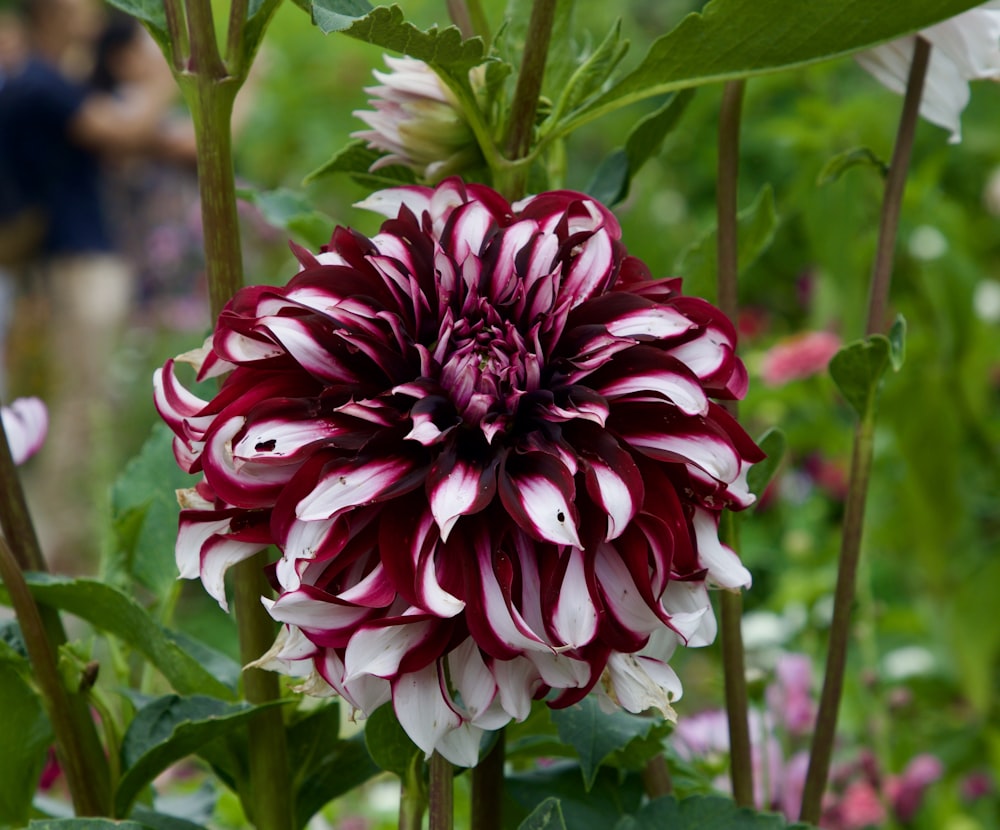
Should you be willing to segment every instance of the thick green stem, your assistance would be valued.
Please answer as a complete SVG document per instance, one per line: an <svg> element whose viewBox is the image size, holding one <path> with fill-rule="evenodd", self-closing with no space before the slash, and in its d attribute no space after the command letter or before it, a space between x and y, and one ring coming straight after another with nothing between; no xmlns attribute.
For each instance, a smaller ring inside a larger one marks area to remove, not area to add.
<svg viewBox="0 0 1000 830"><path fill-rule="evenodd" d="M194 72L179 76L194 120L208 285L213 320L244 282L232 155L231 120L233 103L243 77L230 77L219 55L207 0L188 0L187 6ZM250 804L246 805L256 825L264 830L294 830L295 822L285 729L280 706L261 711L250 723L249 736ZM277 628L259 600L270 591L263 576L264 554L260 554L233 568L235 589L234 604L243 664L259 659L272 645ZM281 691L277 675L257 669L247 669L244 674L244 692L249 703L261 704L280 699Z"/></svg>
<svg viewBox="0 0 1000 830"><path fill-rule="evenodd" d="M536 114L544 77L544 73L555 16L556 0L534 0L528 27L524 52L511 105L511 112L504 143L507 158L513 162L523 159L529 155L534 133ZM511 200L521 198L526 190L529 164L515 164L504 171L504 181L494 183L505 197Z"/></svg>
<svg viewBox="0 0 1000 830"><path fill-rule="evenodd" d="M47 568L29 512L4 429L0 420L0 528L0 577L7 588L54 731L60 762L65 772L76 815L84 816L110 816L111 798L109 771L94 721L91 716L86 694L71 692L65 688L57 667L58 648L67 641L64 627L56 609L36 603L24 580L23 571L45 572Z"/></svg>
<svg viewBox="0 0 1000 830"><path fill-rule="evenodd" d="M412 758L406 774L401 780L399 821L397 830L421 830L427 806L427 792L424 777L425 766L420 753L415 753Z"/></svg>
<svg viewBox="0 0 1000 830"><path fill-rule="evenodd" d="M75 813L79 816L109 816L111 807L110 774L85 695L72 692L65 687L57 662L58 647L66 636L59 638L52 620L43 620L43 615L50 614L61 632L61 623L53 610L36 604L7 540L0 536L0 576L11 598L32 667L56 740L57 755L68 785Z"/></svg>
<svg viewBox="0 0 1000 830"><path fill-rule="evenodd" d="M873 457L875 415L873 402L856 425L842 536L839 565L824 681L803 796L801 819L816 824L820 818L822 797L825 790L833 751L840 703L843 688L852 610L856 588L856 577L862 544L864 515ZM906 176L930 52L930 44L918 37L915 47L895 146L883 200L878 246L873 271L866 332L870 335L882 329L888 303L896 236Z"/></svg>
<svg viewBox="0 0 1000 830"><path fill-rule="evenodd" d="M743 96L745 84L742 80L725 84L720 111L718 137L717 201L717 299L720 309L735 322L738 312L738 204L739 138ZM726 703L731 751L731 781L734 798L739 805L753 806L753 774L748 717L748 696L741 628L742 612L742 594L725 591L720 599L721 633ZM723 542L734 550L739 550L735 524L731 513L725 512L719 524ZM722 403L733 416L738 414L736 401L726 401Z"/></svg>
<svg viewBox="0 0 1000 830"><path fill-rule="evenodd" d="M502 826L502 811L505 755L505 732L502 728L498 733L496 742L489 752L472 771L472 787L471 826L479 830L499 830Z"/></svg>
<svg viewBox="0 0 1000 830"><path fill-rule="evenodd" d="M431 757L429 764L429 830L453 830L454 823L453 786L454 777L452 765L436 751Z"/></svg>

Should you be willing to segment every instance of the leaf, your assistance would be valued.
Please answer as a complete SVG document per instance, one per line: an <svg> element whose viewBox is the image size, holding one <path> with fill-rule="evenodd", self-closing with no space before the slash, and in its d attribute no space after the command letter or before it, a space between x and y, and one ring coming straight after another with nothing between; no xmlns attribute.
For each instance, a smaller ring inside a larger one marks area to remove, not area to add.
<svg viewBox="0 0 1000 830"><path fill-rule="evenodd" d="M137 804L131 812L133 820L138 821L144 826L156 830L204 830L203 826L187 819L175 816L157 812L141 804Z"/></svg>
<svg viewBox="0 0 1000 830"><path fill-rule="evenodd" d="M166 19L164 0L109 0L109 4L136 18L146 26L165 54L169 54L170 40Z"/></svg>
<svg viewBox="0 0 1000 830"><path fill-rule="evenodd" d="M642 717L622 711L604 713L595 699L587 697L580 702L564 709L552 711L552 719L556 726L561 740L575 749L579 756L585 787L589 792L594 782L598 767L615 752L625 747L634 739L646 737L662 722L651 718Z"/></svg>
<svg viewBox="0 0 1000 830"><path fill-rule="evenodd" d="M31 821L28 826L28 830L156 830L158 829L147 824L134 821L120 821L102 818L67 818L65 819L45 819Z"/></svg>
<svg viewBox="0 0 1000 830"><path fill-rule="evenodd" d="M830 373L844 397L861 418L866 417L874 405L880 381L890 363L890 340L882 335L871 335L867 339L856 341L845 346L831 359L829 366Z"/></svg>
<svg viewBox="0 0 1000 830"><path fill-rule="evenodd" d="M392 772L405 780L415 755L422 754L400 725L391 706L382 705L367 719L364 732L366 746L371 757L381 769Z"/></svg>
<svg viewBox="0 0 1000 830"><path fill-rule="evenodd" d="M296 791L295 800L298 826L304 826L310 818L331 800L361 784L379 772L365 747L363 734L359 733L347 740L340 739L340 706L336 701L312 710L288 727L287 735L290 764Z"/></svg>
<svg viewBox="0 0 1000 830"><path fill-rule="evenodd" d="M807 830L808 825L800 823L788 824L782 815L756 813L750 809L737 806L730 798L719 796L705 796L697 795L678 801L673 797L658 798L648 803L635 815L625 817L615 825L615 830L661 830L666 827L672 830L703 830L708 827L714 830Z"/></svg>
<svg viewBox="0 0 1000 830"><path fill-rule="evenodd" d="M215 677L196 659L179 646L172 635L155 622L145 609L130 597L113 587L92 579L78 579L42 573L26 573L25 577L35 599L48 605L64 610L81 618L98 628L113 634L148 658L160 671L176 690L182 694L202 693L230 700L235 699L235 690Z"/></svg>
<svg viewBox="0 0 1000 830"><path fill-rule="evenodd" d="M712 0L701 12L687 15L675 29L655 41L638 67L562 126L560 133L567 133L581 124L633 102L683 88L798 67L865 49L926 27L979 4L980 0L876 0L813 0L805 5L797 0Z"/></svg>
<svg viewBox="0 0 1000 830"><path fill-rule="evenodd" d="M866 147L850 149L838 154L826 162L817 177L817 186L823 186L837 180L850 168L856 166L868 166L875 167L884 178L888 172L888 165L883 161L870 149Z"/></svg>
<svg viewBox="0 0 1000 830"><path fill-rule="evenodd" d="M782 430L774 428L767 431L757 443L766 455L765 459L753 465L747 475L747 484L750 491L760 497L776 473L787 450L787 438Z"/></svg>
<svg viewBox="0 0 1000 830"><path fill-rule="evenodd" d="M623 200L628 194L631 180L642 166L652 157L658 153L666 136L675 128L694 95L694 90L683 90L673 96L662 106L638 122L628 136L624 150L616 150L603 161L585 191L610 207Z"/></svg>
<svg viewBox="0 0 1000 830"><path fill-rule="evenodd" d="M308 183L320 177L337 173L346 173L363 186L374 189L410 184L414 184L416 179L411 169L401 165L391 165L371 172L370 167L383 155L380 151L368 148L365 141L356 141L347 145L320 167L308 174L303 183Z"/></svg>
<svg viewBox="0 0 1000 830"><path fill-rule="evenodd" d="M28 666L28 653L19 624L15 618L0 623L0 662L12 663L18 666Z"/></svg>
<svg viewBox="0 0 1000 830"><path fill-rule="evenodd" d="M123 584L125 578L133 579L151 591L162 603L174 588L178 579L174 552L178 526L178 508L175 490L190 487L190 476L174 463L172 447L173 433L162 423L154 426L138 455L131 459L112 487L111 496L112 518L117 554L110 569L104 575L105 581Z"/></svg>
<svg viewBox="0 0 1000 830"><path fill-rule="evenodd" d="M244 29L242 47L244 63L244 68L247 72L258 49L268 26L278 8L281 4L281 0L250 0L247 20Z"/></svg>
<svg viewBox="0 0 1000 830"><path fill-rule="evenodd" d="M155 699L138 710L123 738L121 750L123 774L114 797L115 814L125 815L137 795L160 773L175 762L195 752L204 745L239 728L264 707L242 703L230 703L206 696L181 697L177 695L167 695Z"/></svg>
<svg viewBox="0 0 1000 830"><path fill-rule="evenodd" d="M779 221L775 212L773 194L770 185L764 185L750 205L738 213L738 269L741 274L768 248L773 240ZM714 228L681 254L674 266L675 271L683 275L685 279L700 286L714 286L716 279L717 257L717 233Z"/></svg>
<svg viewBox="0 0 1000 830"><path fill-rule="evenodd" d="M517 830L567 830L559 799L550 797L540 803L519 826Z"/></svg>
<svg viewBox="0 0 1000 830"><path fill-rule="evenodd" d="M53 738L50 724L40 697L11 665L0 663L0 709L4 724L0 755L0 826L23 826L30 816L32 800Z"/></svg>
<svg viewBox="0 0 1000 830"><path fill-rule="evenodd" d="M504 807L505 827L515 827L548 798L558 799L566 827L572 830L589 830L593 828L612 828L622 816L638 811L644 792L640 775L634 773L622 775L620 771L605 768L600 770L591 789L586 793L580 785L580 769L577 764L561 762L546 767L506 775L504 791Z"/></svg>
<svg viewBox="0 0 1000 830"><path fill-rule="evenodd" d="M439 31L435 25L423 32L404 19L403 13L398 5L375 7L358 17L365 4L340 0L314 0L312 8L314 21L324 33L339 32L356 39L418 59L455 75L465 73L484 61L484 45L479 37L464 40L457 27L450 26Z"/></svg>
<svg viewBox="0 0 1000 830"><path fill-rule="evenodd" d="M572 112L593 95L599 92L611 73L621 60L628 48L628 42L621 40L621 24L619 20L594 52L580 64L562 87L551 116L552 123L556 123L566 115Z"/></svg>
<svg viewBox="0 0 1000 830"><path fill-rule="evenodd" d="M282 188L272 191L257 191L243 187L238 192L238 196L258 208L268 224L286 231L297 237L311 248L318 248L329 243L332 231L336 223L332 218L318 210L301 194L288 189Z"/></svg>

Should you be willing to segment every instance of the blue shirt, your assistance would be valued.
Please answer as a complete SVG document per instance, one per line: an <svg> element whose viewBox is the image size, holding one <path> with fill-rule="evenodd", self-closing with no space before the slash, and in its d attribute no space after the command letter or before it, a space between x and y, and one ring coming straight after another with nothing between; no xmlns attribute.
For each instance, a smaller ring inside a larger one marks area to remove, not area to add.
<svg viewBox="0 0 1000 830"><path fill-rule="evenodd" d="M48 228L42 255L60 256L109 251L113 248L102 201L101 170L97 154L72 140L69 127L87 97L87 89L63 77L58 70L34 57L17 74L6 77L0 90L0 150L10 174L16 176L22 193L47 213Z"/></svg>

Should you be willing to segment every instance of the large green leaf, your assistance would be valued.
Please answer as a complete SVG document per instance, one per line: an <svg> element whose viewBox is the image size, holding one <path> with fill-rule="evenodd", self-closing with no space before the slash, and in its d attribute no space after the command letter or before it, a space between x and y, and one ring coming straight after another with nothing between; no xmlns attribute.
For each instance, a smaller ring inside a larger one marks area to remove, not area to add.
<svg viewBox="0 0 1000 830"><path fill-rule="evenodd" d="M159 774L175 762L195 752L206 744L241 727L261 709L242 702L230 703L206 696L181 697L177 695L167 695L155 699L140 709L131 722L123 739L121 750L123 774L114 797L116 815L126 815L137 794Z"/></svg>
<svg viewBox="0 0 1000 830"><path fill-rule="evenodd" d="M676 127L694 94L694 90L681 90L655 111L639 121L629 134L624 149L617 149L603 161L587 188L587 192L600 201L610 206L622 201L628 194L632 178L647 161L658 153L666 136Z"/></svg>
<svg viewBox="0 0 1000 830"><path fill-rule="evenodd" d="M137 456L132 459L112 487L111 496L112 519L116 545L116 555L105 568L104 579L118 584L125 584L132 578L151 591L161 603L176 585L177 577L174 549L177 536L179 510L176 497L176 490L191 486L191 477L175 464L172 448L173 433L162 423L156 425Z"/></svg>
<svg viewBox="0 0 1000 830"><path fill-rule="evenodd" d="M372 759L381 769L393 772L405 780L413 762L414 756L422 754L400 725L391 705L382 705L366 721L364 734L367 748Z"/></svg>
<svg viewBox="0 0 1000 830"><path fill-rule="evenodd" d="M220 681L196 659L177 644L173 636L162 627L134 600L116 588L93 579L79 579L40 573L26 573L25 577L34 596L39 601L78 616L98 628L116 636L149 659L179 693L186 694L206 694L230 700L235 699L235 689Z"/></svg>
<svg viewBox="0 0 1000 830"><path fill-rule="evenodd" d="M588 791L593 785L599 766L611 756L624 748L632 741L649 737L651 732L662 724L662 720L634 715L619 710L612 713L605 713L593 697L588 696L578 703L564 709L552 711L552 717L562 741L572 746L578 753L585 786Z"/></svg>
<svg viewBox="0 0 1000 830"><path fill-rule="evenodd" d="M891 364L891 355L892 349L889 338L882 335L872 335L865 339L856 341L845 346L830 360L829 371L844 397L859 416L865 417L874 405L877 398L878 389L884 374Z"/></svg>
<svg viewBox="0 0 1000 830"><path fill-rule="evenodd" d="M583 123L633 102L678 89L793 68L862 50L920 29L980 4L978 0L811 0L712 0L701 13L690 14L674 29L654 43L640 65L563 125L559 132L568 132Z"/></svg>
<svg viewBox="0 0 1000 830"><path fill-rule="evenodd" d="M416 179L411 169L401 165L387 166L374 171L369 169L384 154L379 151L369 148L364 141L355 141L347 145L321 166L307 175L305 182L336 173L348 174L356 181L368 188L376 189L416 183Z"/></svg>
<svg viewBox="0 0 1000 830"><path fill-rule="evenodd" d="M336 223L331 217L315 208L303 194L284 188L271 191L258 191L250 189L239 189L238 196L256 206L269 224L288 232L313 249L318 249L322 246L328 244Z"/></svg>
<svg viewBox="0 0 1000 830"><path fill-rule="evenodd" d="M768 248L773 240L779 221L775 211L773 193L770 185L765 185L758 193L752 203L738 213L738 269L741 274ZM700 289L705 290L716 284L717 264L717 233L714 228L682 253L675 265L675 271Z"/></svg>
<svg viewBox="0 0 1000 830"><path fill-rule="evenodd" d="M747 476L747 485L749 490L760 498L777 471L783 459L787 449L787 438L782 430L774 428L767 431L758 442L759 445L766 455L765 459L753 465Z"/></svg>
<svg viewBox="0 0 1000 830"><path fill-rule="evenodd" d="M0 663L0 744L3 748L0 752L0 826L23 826L29 817L33 795L37 788L38 780L53 738L49 721L40 698L12 665Z"/></svg>
<svg viewBox="0 0 1000 830"><path fill-rule="evenodd" d="M296 790L296 813L299 826L304 826L315 813L331 800L354 788L379 772L379 768L372 760L366 748L364 735L360 733L347 740L340 738L340 706L335 702L320 707L291 724L287 731L289 758Z"/></svg>
<svg viewBox="0 0 1000 830"><path fill-rule="evenodd" d="M398 5L374 7L365 12L367 4L353 0L314 0L312 10L314 21L324 33L340 32L352 38L419 59L440 68L457 74L467 71L484 60L484 44L478 37L464 41L458 27L452 26L439 30L435 26L423 32L404 19L403 13Z"/></svg>
<svg viewBox="0 0 1000 830"><path fill-rule="evenodd" d="M808 825L799 823L789 825L783 816L757 813L752 810L737 806L731 799L719 796L693 796L679 801L672 797L659 798L648 803L637 814L622 818L615 826L615 830L689 830L773 830L807 830Z"/></svg>
<svg viewBox="0 0 1000 830"><path fill-rule="evenodd" d="M551 766L508 775L505 780L504 793L504 827L514 830L549 798L557 798L567 830L593 830L597 828L613 828L622 816L638 812L644 792L640 775L604 768L599 771L591 789L586 792L580 785L580 768L576 764L560 762Z"/></svg>

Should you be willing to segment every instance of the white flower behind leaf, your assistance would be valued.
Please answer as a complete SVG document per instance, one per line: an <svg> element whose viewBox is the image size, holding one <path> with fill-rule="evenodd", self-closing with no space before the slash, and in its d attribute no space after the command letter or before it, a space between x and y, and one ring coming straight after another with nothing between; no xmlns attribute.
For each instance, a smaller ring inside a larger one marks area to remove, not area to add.
<svg viewBox="0 0 1000 830"><path fill-rule="evenodd" d="M891 91L901 94L905 92L911 62L918 34L933 46L919 114L927 120L950 131L950 143L958 143L961 139L960 116L970 98L969 81L987 79L1000 80L1000 2L990 2L920 31L919 33L890 42L858 54L855 59L867 71Z"/></svg>
<svg viewBox="0 0 1000 830"><path fill-rule="evenodd" d="M13 459L15 464L21 464L40 449L48 431L48 414L45 404L37 397L15 399L9 406L0 407L0 416Z"/></svg>
<svg viewBox="0 0 1000 830"><path fill-rule="evenodd" d="M355 132L351 136L367 141L369 147L387 153L372 166L372 170L393 165L402 165L411 168L423 182L435 184L450 175L456 174L481 165L481 154L472 129L456 97L427 63L411 58L385 56L390 72L373 72L380 85L364 90L374 96L369 102L375 110L354 111L354 115L364 121L372 129ZM470 76L474 89L482 86L482 72L474 70Z"/></svg>

